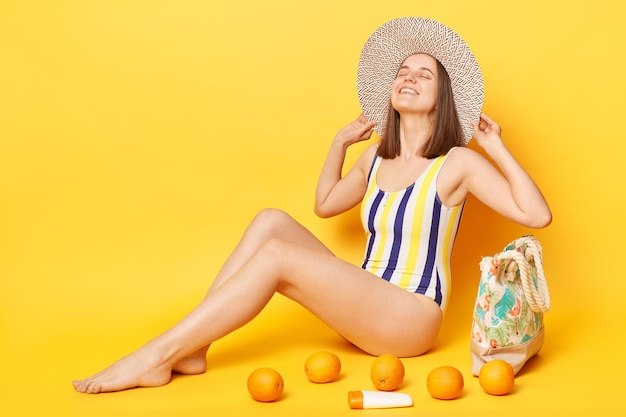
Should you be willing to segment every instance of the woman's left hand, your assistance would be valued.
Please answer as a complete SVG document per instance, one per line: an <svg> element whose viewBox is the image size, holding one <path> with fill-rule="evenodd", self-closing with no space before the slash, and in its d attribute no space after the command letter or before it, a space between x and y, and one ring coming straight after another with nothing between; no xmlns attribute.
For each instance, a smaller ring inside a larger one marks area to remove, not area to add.
<svg viewBox="0 0 626 417"><path fill-rule="evenodd" d="M357 119L341 129L334 139L346 147L356 143L370 139L371 136L376 123L367 120L362 112Z"/></svg>
<svg viewBox="0 0 626 417"><path fill-rule="evenodd" d="M495 141L501 141L501 134L502 130L500 126L486 115L483 113L481 113L479 122L472 122L474 137L482 148Z"/></svg>

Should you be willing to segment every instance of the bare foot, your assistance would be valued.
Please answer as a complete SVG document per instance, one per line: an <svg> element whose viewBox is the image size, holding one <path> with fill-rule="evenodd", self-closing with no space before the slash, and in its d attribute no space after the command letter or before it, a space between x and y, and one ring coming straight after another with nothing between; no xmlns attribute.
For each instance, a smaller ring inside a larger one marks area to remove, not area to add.
<svg viewBox="0 0 626 417"><path fill-rule="evenodd" d="M140 350L135 352L130 355L119 360L112 365L100 372L86 379L73 381L73 385L78 392L95 394L100 393L118 391L138 387L152 387L165 385L170 381L172 370L170 366L154 360Z"/></svg>
<svg viewBox="0 0 626 417"><path fill-rule="evenodd" d="M182 359L173 365L172 371L182 374L189 375L194 375L201 374L205 372L207 367L207 363L206 356L207 348L203 348L188 356Z"/></svg>

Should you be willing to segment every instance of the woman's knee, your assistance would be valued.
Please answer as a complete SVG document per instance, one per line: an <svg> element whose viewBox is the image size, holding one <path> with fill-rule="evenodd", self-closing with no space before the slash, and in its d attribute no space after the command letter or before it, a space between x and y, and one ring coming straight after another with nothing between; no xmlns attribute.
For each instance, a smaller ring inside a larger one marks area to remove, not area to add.
<svg viewBox="0 0 626 417"><path fill-rule="evenodd" d="M292 248L292 245L285 241L277 238L270 238L262 243L254 255L252 261L254 263L255 267L261 270L269 271L271 276L275 277L280 282L290 276L289 272L292 268L290 264L292 259L288 254Z"/></svg>
<svg viewBox="0 0 626 417"><path fill-rule="evenodd" d="M287 213L279 209L271 208L267 208L260 211L255 217L252 224L258 227L261 227L268 230L279 230L285 226L289 222L294 220Z"/></svg>

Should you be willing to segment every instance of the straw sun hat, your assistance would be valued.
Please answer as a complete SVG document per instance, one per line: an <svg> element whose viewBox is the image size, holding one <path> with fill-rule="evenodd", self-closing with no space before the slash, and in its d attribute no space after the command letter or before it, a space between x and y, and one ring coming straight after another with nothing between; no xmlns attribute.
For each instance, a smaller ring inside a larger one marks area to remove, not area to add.
<svg viewBox="0 0 626 417"><path fill-rule="evenodd" d="M483 104L484 94L483 78L478 64L471 50L456 32L439 22L430 19L417 17L405 17L392 20L382 25L369 37L362 50L359 61L357 77L357 87L359 100L365 117L369 120L377 122L376 130L379 135L384 133L392 83L402 62L409 56L418 53L425 53L437 59L447 71L451 81L452 90L464 137L464 144L468 143L473 135L471 121L478 121Z"/></svg>

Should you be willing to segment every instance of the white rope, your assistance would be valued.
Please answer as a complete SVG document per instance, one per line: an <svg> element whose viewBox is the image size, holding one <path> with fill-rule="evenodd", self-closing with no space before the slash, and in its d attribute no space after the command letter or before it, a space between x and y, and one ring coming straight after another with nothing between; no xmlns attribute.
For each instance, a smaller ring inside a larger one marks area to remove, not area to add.
<svg viewBox="0 0 626 417"><path fill-rule="evenodd" d="M496 255L496 259L510 259L516 263L520 271L521 284L524 291L525 297L531 309L535 312L547 312L550 308L550 298L546 280L544 274L542 262L542 249L538 240L531 236L523 236L513 242L515 248L520 248L524 249L524 254L515 249L505 251ZM536 286L533 280L530 261L534 263L536 270Z"/></svg>

